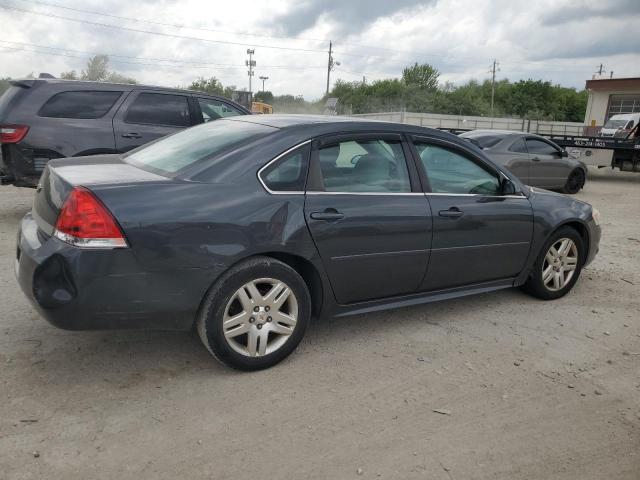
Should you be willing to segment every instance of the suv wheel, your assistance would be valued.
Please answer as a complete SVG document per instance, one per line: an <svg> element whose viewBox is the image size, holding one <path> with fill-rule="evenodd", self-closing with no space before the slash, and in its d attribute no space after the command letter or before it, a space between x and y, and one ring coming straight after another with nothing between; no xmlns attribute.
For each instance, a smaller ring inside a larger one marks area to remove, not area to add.
<svg viewBox="0 0 640 480"><path fill-rule="evenodd" d="M524 286L525 291L539 298L547 300L559 298L568 293L574 286L580 274L586 253L583 240L576 230L570 227L562 227L551 236L542 249L540 254L534 265L532 274Z"/></svg>
<svg viewBox="0 0 640 480"><path fill-rule="evenodd" d="M298 273L286 264L268 257L256 257L234 267L219 280L209 293L198 318L197 327L201 339L210 352L219 360L230 367L245 370L257 370L270 367L281 361L293 351L302 339L310 319L311 303L307 286Z"/></svg>

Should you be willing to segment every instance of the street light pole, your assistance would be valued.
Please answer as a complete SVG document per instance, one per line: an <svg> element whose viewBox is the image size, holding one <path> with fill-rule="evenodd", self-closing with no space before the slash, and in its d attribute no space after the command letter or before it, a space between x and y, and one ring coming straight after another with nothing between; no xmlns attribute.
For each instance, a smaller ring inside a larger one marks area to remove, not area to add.
<svg viewBox="0 0 640 480"><path fill-rule="evenodd" d="M265 87L264 85L266 80L270 79L269 78L268 76L260 76L259 79L262 80L262 89L263 93L265 91Z"/></svg>

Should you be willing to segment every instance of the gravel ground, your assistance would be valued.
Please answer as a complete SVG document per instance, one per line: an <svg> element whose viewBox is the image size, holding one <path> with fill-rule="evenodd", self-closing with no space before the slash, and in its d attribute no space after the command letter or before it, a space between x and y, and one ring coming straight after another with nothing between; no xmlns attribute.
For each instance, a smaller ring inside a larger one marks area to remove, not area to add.
<svg viewBox="0 0 640 480"><path fill-rule="evenodd" d="M577 196L594 204L602 212L604 233L599 255L567 297L554 302L541 302L514 290L348 319L321 321L312 326L296 353L278 367L258 373L237 373L215 363L191 332L67 332L51 327L34 312L18 289L13 272L15 230L20 218L30 207L32 190L0 187L0 300L3 307L0 336L0 479L176 479L293 479L393 478L398 479L640 479L640 175L592 171L585 190Z"/></svg>

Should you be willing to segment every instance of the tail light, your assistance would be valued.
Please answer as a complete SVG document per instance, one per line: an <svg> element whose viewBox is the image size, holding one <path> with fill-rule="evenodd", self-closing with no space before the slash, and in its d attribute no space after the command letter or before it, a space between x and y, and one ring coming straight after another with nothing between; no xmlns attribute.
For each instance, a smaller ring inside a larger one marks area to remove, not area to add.
<svg viewBox="0 0 640 480"><path fill-rule="evenodd" d="M29 126L19 125L0 125L0 143L6 144L13 143L17 143L21 141L25 136L29 130Z"/></svg>
<svg viewBox="0 0 640 480"><path fill-rule="evenodd" d="M102 203L87 189L83 187L74 187L64 203L56 222L54 236L74 246L90 248L126 248L128 244L114 217Z"/></svg>

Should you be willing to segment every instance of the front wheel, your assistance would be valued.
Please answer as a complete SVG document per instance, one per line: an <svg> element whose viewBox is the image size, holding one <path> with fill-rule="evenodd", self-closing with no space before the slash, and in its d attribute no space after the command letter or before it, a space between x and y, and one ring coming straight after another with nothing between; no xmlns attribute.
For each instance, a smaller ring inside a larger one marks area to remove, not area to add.
<svg viewBox="0 0 640 480"><path fill-rule="evenodd" d="M586 180L585 172L581 168L577 168L571 172L568 177L564 187L563 188L563 193L570 194L576 194L584 187Z"/></svg>
<svg viewBox="0 0 640 480"><path fill-rule="evenodd" d="M270 367L281 361L295 349L303 337L311 316L311 300L306 284L297 272L286 264L268 257L255 257L234 267L221 278L208 294L197 322L197 330L202 341L209 351L221 362L231 367L243 370L257 370Z"/></svg>
<svg viewBox="0 0 640 480"><path fill-rule="evenodd" d="M585 245L583 240L576 230L570 227L562 227L555 232L545 244L534 265L532 273L523 287L525 291L539 298L547 300L559 298L567 294L574 286L580 274L586 255Z"/></svg>

